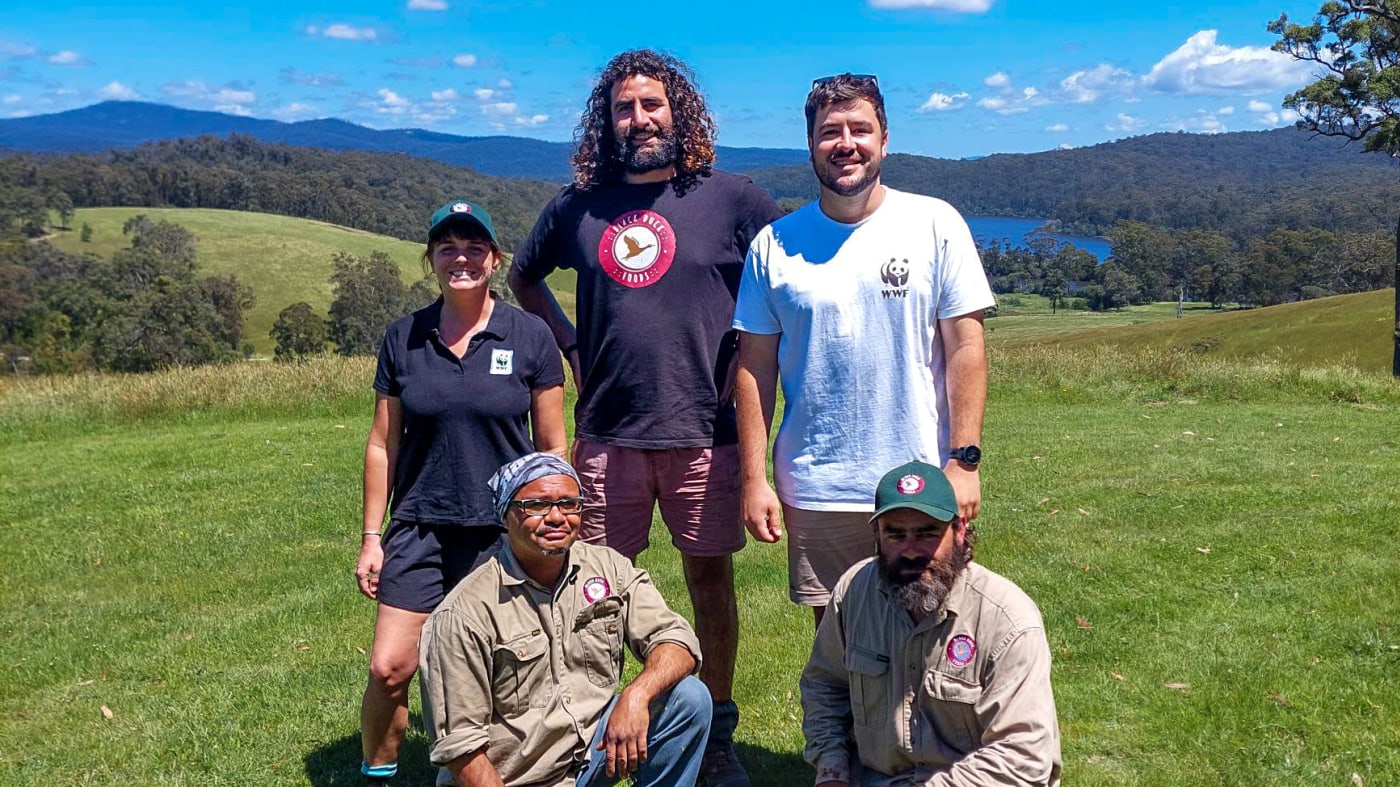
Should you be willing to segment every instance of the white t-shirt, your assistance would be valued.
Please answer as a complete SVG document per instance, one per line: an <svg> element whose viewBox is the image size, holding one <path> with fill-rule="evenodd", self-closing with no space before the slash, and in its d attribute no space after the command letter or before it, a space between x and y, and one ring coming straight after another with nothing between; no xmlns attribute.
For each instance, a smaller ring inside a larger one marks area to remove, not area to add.
<svg viewBox="0 0 1400 787"><path fill-rule="evenodd" d="M784 504L803 509L829 511L873 511L874 489L883 472L916 458L943 466L949 450L944 358L937 321L983 310L995 303L967 224L958 212L943 200L886 189L884 201L873 215L856 224L842 224L825 216L815 201L766 227L751 243L742 278L732 327L752 334L779 334L779 373L785 404L774 450L776 491Z"/></svg>

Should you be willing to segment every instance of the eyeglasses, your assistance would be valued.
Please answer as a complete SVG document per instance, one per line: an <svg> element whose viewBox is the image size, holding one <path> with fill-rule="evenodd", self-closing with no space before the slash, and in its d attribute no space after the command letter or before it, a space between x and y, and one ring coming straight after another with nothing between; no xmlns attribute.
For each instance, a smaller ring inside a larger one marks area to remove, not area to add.
<svg viewBox="0 0 1400 787"><path fill-rule="evenodd" d="M580 497L568 497L556 500L542 499L529 499L513 500L508 504L518 509L528 516L547 516L556 506L562 514L569 515L581 513L585 501Z"/></svg>
<svg viewBox="0 0 1400 787"><path fill-rule="evenodd" d="M834 75L817 78L812 81L811 89L815 89L819 86L827 84L843 78L855 81L862 81L872 83L876 88L879 85L878 78L875 74L856 74L844 73L842 74Z"/></svg>

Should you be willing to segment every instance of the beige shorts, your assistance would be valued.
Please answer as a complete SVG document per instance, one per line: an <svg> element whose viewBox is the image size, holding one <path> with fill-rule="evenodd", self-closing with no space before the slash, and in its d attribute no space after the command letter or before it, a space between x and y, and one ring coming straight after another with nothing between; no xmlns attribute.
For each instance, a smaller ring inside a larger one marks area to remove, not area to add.
<svg viewBox="0 0 1400 787"><path fill-rule="evenodd" d="M787 531L790 599L796 603L808 606L823 607L827 605L836 582L853 564L876 554L876 543L873 528L869 521L872 512L820 511L794 508L783 504L783 521Z"/></svg>

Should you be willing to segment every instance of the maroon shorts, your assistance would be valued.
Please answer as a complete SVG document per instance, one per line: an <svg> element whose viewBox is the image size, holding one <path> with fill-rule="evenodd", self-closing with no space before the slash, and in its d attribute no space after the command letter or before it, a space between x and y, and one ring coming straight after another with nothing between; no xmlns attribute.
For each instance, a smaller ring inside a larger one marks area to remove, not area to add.
<svg viewBox="0 0 1400 787"><path fill-rule="evenodd" d="M606 545L631 558L648 547L654 509L659 506L662 519L670 531L673 545L684 554L699 557L713 557L731 554L742 548L746 541L740 515L738 450L735 444L710 448L642 449L608 445L580 440L574 446L573 463L581 478L583 495L587 501L582 517L581 536L587 542Z"/></svg>

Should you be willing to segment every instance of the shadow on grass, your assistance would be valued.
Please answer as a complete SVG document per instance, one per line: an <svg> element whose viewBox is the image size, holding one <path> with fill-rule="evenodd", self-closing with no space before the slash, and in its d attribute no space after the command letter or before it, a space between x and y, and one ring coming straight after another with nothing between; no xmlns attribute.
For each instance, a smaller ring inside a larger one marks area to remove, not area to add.
<svg viewBox="0 0 1400 787"><path fill-rule="evenodd" d="M307 755L304 760L307 779L315 787L360 787L365 783L359 769L362 758L359 734L353 734L321 745ZM735 746L740 759L750 773L753 787L810 787L814 773L798 753L773 751L739 742ZM421 732L421 720L415 717L400 752L398 773L393 780L394 785L431 787L436 779L437 769L429 763L427 739Z"/></svg>
<svg viewBox="0 0 1400 787"><path fill-rule="evenodd" d="M362 759L359 733L355 733L333 741L323 743L305 756L304 765L308 781L315 787L363 787L364 779L359 772ZM437 768L429 763L428 742L422 731L422 719L415 713L411 719L409 732L399 751L399 771L391 783L405 787L431 787L436 780Z"/></svg>
<svg viewBox="0 0 1400 787"><path fill-rule="evenodd" d="M736 741L735 748L740 760L750 774L753 787L811 787L815 772L802 758L799 752L778 752Z"/></svg>

